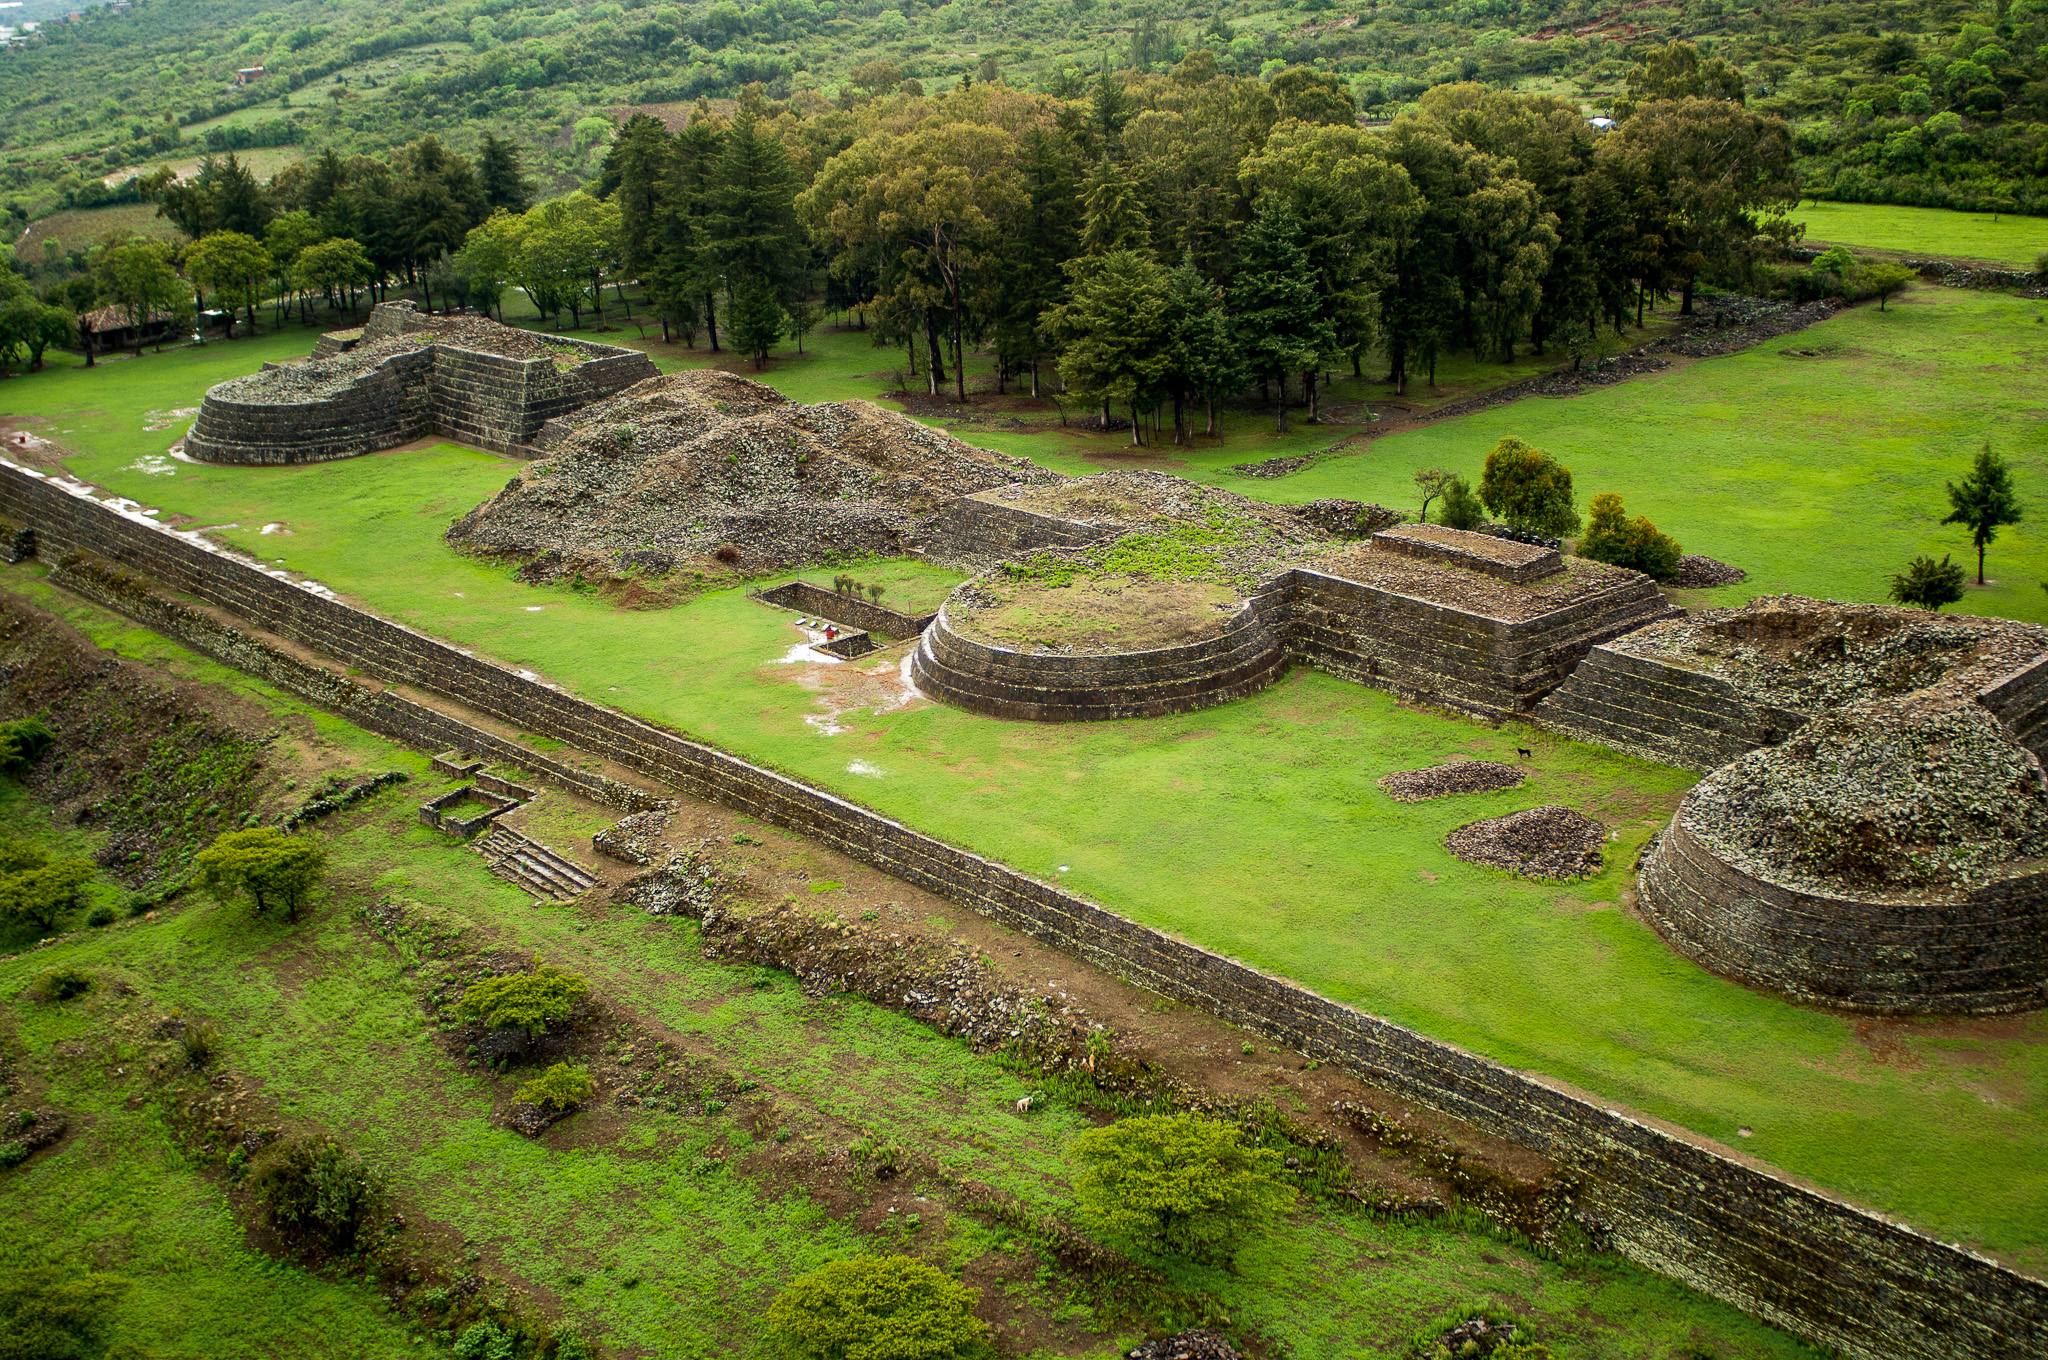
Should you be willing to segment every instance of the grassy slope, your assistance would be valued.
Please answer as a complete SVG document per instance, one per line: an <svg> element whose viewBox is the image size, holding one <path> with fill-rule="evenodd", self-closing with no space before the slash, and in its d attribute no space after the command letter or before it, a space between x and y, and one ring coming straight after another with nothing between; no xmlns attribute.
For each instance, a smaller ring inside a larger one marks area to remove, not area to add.
<svg viewBox="0 0 2048 1360"><path fill-rule="evenodd" d="M1817 244L1845 243L1854 246L1920 256L1980 260L2017 268L2032 268L2043 252L2048 252L2048 218L1967 213L1943 209L1837 202L1803 203L1792 216L1806 224L1808 241Z"/></svg>
<svg viewBox="0 0 2048 1360"><path fill-rule="evenodd" d="M0 402L22 410L32 395L88 453L71 464L91 480L234 529L225 535L411 622L485 649L593 698L651 716L845 792L920 826L1366 1008L1728 1140L1749 1127L1748 1151L1927 1228L2025 1258L2042 1244L2048 1176L2034 1150L2045 1121L2040 1017L1990 1025L1864 1024L1803 1011L1702 975L1615 906L1636 846L1690 781L1569 743L1540 742L1537 779L1511 794L1398 809L1372 787L1376 777L1456 752L1510 758L1517 737L1413 712L1376 693L1308 672L1242 704L1173 719L1067 728L995 723L936 706L851 718L852 732L828 740L802 721L813 700L774 659L795 639L783 618L726 591L664 614L624 614L589 596L519 587L501 570L445 556L437 531L504 478L502 461L449 448L298 469L133 471L137 456L168 436L141 432L134 407L173 399L139 388L99 415L61 413L115 390L62 372L0 390ZM1957 535L1934 525L1942 480L1987 433L2016 458L2023 496L2039 485L2042 438L2024 380L2048 346L2031 305L1932 289L1883 315L1867 309L1750 353L1565 401L1540 400L1392 436L1285 480L1230 484L1290 500L1338 494L1403 503L1408 470L1435 461L1470 469L1503 432L1552 448L1578 469L1581 493L1614 487L1688 543L1756 573L1723 600L1770 588L1874 599L1883 573L1915 550L1955 548ZM1620 829L1606 875L1572 890L1524 885L1459 864L1438 843L1460 822L1550 800L1579 805ZM1972 604L2041 618L2037 541L2023 525L1993 559L2010 581ZM221 347L136 366L170 381L179 362L224 373ZM1068 435L1009 439L1018 452L1061 442L1100 449ZM1785 358L1786 348L1843 347L1830 359ZM271 519L289 523L291 536L254 533ZM263 341L238 349L249 368Z"/></svg>
<svg viewBox="0 0 2048 1360"><path fill-rule="evenodd" d="M405 790L335 820L328 829L340 890L295 931L194 899L158 918L80 934L37 955L0 963L1 1021L62 1076L55 1102L91 1119L67 1144L0 1179L0 1219L34 1214L41 1242L61 1257L96 1257L135 1280L121 1339L215 1355L390 1356L400 1339L363 1295L268 1264L241 1248L218 1195L171 1151L135 1081L51 1051L62 1041L96 1043L178 1005L220 1027L225 1065L247 1078L288 1123L335 1130L388 1167L417 1230L456 1230L495 1276L551 1293L566 1312L617 1343L677 1356L760 1355L759 1312L792 1273L864 1248L858 1233L738 1167L750 1140L730 1119L602 1111L535 1145L484 1122L514 1082L455 1068L424 1034L411 977L348 914L370 889L421 901L477 938L586 971L613 1005L682 1034L683 1047L760 1080L792 1136L827 1152L852 1124L1050 1208L1065 1202L1065 1145L1086 1121L1059 1105L1020 1121L1009 1107L1028 1087L1011 1073L890 1013L853 1001L807 999L789 980L702 962L690 931L630 913L535 911L464 850L416 826ZM1613 1261L1570 1271L1482 1237L1311 1210L1251 1246L1236 1278L1213 1280L1232 1316L1305 1358L1395 1354L1414 1326L1465 1299L1511 1300L1561 1339L1560 1360L1697 1354L1794 1360L1812 1353L1756 1323ZM426 780L425 762L50 590L26 567L0 571L0 583L66 615L105 644L149 657L177 675L241 688L289 724L312 721L362 769L403 768ZM59 1008L20 1000L19 985L37 969L61 962L134 984L140 999L104 987ZM943 1248L957 1265L1005 1248L999 1235L956 1220ZM31 828L38 820L0 783L0 803ZM549 834L587 833L597 822L571 814Z"/></svg>

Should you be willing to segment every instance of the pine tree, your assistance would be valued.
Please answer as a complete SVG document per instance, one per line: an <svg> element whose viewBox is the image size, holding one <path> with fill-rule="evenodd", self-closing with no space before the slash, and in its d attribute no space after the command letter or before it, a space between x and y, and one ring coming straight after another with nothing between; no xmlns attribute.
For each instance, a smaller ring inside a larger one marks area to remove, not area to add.
<svg viewBox="0 0 2048 1360"><path fill-rule="evenodd" d="M788 316L776 297L773 285L765 278L743 277L734 284L727 318L731 342L735 349L752 356L756 370L763 367L770 349L788 328Z"/></svg>
<svg viewBox="0 0 2048 1360"><path fill-rule="evenodd" d="M1084 191L1084 214L1080 243L1082 254L1098 256L1121 250L1141 250L1150 246L1150 231L1137 190L1115 161L1104 159L1091 174Z"/></svg>
<svg viewBox="0 0 2048 1360"><path fill-rule="evenodd" d="M2008 466L1986 442L1976 455L1971 474L1960 484L1947 483L1947 492L1953 509L1941 522L1963 525L1970 529L1979 560L1977 585L1985 585L1984 564L1986 547L1995 540L1999 527L2021 523L2022 515Z"/></svg>
<svg viewBox="0 0 2048 1360"><path fill-rule="evenodd" d="M751 111L743 111L727 135L716 165L706 203L705 226L706 251L736 301L741 283L749 280L768 288L778 302L808 292L808 248L793 206L802 181L780 144L762 133Z"/></svg>
<svg viewBox="0 0 2048 1360"><path fill-rule="evenodd" d="M1020 137L1020 176L1027 203L1007 248L996 257L991 268L995 294L993 335L1002 372L1017 367L1029 367L1033 398L1038 396L1039 362L1047 351L1039 323L1041 315L1058 304L1062 296L1062 267L1078 250L1078 222L1075 172L1077 160L1071 138L1057 131L1033 127Z"/></svg>
<svg viewBox="0 0 2048 1360"><path fill-rule="evenodd" d="M1287 433L1286 376L1321 365L1336 352L1335 330L1321 313L1306 255L1299 241L1299 228L1291 209L1274 195L1263 199L1241 242L1238 271L1231 297L1239 341L1251 376L1261 381L1277 381L1280 386L1276 423L1278 433Z"/></svg>
<svg viewBox="0 0 2048 1360"><path fill-rule="evenodd" d="M1153 259L1132 251L1118 251L1102 257L1085 257L1068 262L1069 298L1046 316L1046 328L1060 346L1059 371L1068 389L1083 398L1101 402L1106 416L1111 401L1120 401L1132 409L1132 444L1143 445L1139 411L1156 402L1172 363L1166 272Z"/></svg>
<svg viewBox="0 0 2048 1360"><path fill-rule="evenodd" d="M523 177L520 151L515 144L487 133L478 160L477 171L489 207L516 214L523 212L530 206L532 196L531 185Z"/></svg>
<svg viewBox="0 0 2048 1360"><path fill-rule="evenodd" d="M1189 252L1167 280L1171 367L1175 408L1175 444L1181 443L1193 433L1185 428L1184 409L1188 397L1203 399L1207 408L1207 435L1216 435L1216 400L1244 387L1249 373L1222 303L1221 291L1200 274Z"/></svg>

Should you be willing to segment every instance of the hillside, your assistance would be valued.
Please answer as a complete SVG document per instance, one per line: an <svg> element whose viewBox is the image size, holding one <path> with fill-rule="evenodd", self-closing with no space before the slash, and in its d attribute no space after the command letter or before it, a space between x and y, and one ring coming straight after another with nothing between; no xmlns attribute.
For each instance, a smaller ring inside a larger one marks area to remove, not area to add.
<svg viewBox="0 0 2048 1360"><path fill-rule="evenodd" d="M592 177L619 110L732 97L751 82L809 115L855 99L878 78L857 69L880 59L928 89L998 77L1015 86L1073 95L1099 70L1164 71L1196 49L1210 51L1225 72L1256 78L1304 65L1341 76L1367 119L1394 117L1433 85L1466 80L1577 99L1591 112L1612 112L1630 64L1670 37L1689 37L1734 66L1751 105L1794 121L1804 180L1821 195L1864 201L2038 212L2048 201L2048 7L2035 0L1979 8L1956 0L1910 8L1862 1L1779 7L1743 0L1638 1L1608 8L1551 0L1345 9L1320 0L1282 8L1230 3L1170 9L1140 3L883 5L809 0L571 7L549 0L442 3L265 4L261 0L143 0L87 10L79 23L52 22L0 58L0 209L22 224L57 209L133 197L122 178L162 162L184 167L203 152L293 147L378 153L432 131L466 152L488 131L517 142L549 192ZM238 87L235 73L261 66L265 74Z"/></svg>

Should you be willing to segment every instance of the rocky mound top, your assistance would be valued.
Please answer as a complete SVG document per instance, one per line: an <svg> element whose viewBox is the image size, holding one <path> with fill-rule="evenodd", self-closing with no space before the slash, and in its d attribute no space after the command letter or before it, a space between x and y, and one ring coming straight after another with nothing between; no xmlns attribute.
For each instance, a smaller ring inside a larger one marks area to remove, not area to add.
<svg viewBox="0 0 2048 1360"><path fill-rule="evenodd" d="M1609 643L1618 651L1659 658L1712 673L1732 683L1755 702L1811 713L1876 696L1905 693L1938 684L1975 692L2048 652L2048 628L2002 619L1940 615L1914 609L1824 601L1787 595L1760 597L1739 609L1709 610L1655 624Z"/></svg>
<svg viewBox="0 0 2048 1360"><path fill-rule="evenodd" d="M1572 880L1595 876L1602 870L1602 849L1609 834L1603 825L1571 809L1553 804L1464 825L1448 835L1445 848L1465 862L1543 880Z"/></svg>
<svg viewBox="0 0 2048 1360"><path fill-rule="evenodd" d="M1687 830L1731 862L1770 881L1822 891L1848 889L1875 892L1962 888L1995 876L2014 862L2048 857L2048 794L2042 790L2040 767L1989 711L1954 689L1934 688L1902 696L1871 699L1821 714L1800 728L1784 745L1753 751L1705 778L1688 797L1683 814Z"/></svg>
<svg viewBox="0 0 2048 1360"><path fill-rule="evenodd" d="M1065 480L1024 460L982 450L865 401L795 404L764 384L718 372L697 371L651 379L548 425L539 441L551 452L449 530L448 540L460 548L528 560L545 576L639 568L655 574L715 560L757 568L789 566L856 553L901 553L929 533L931 516L952 499L1002 485Z"/></svg>
<svg viewBox="0 0 2048 1360"><path fill-rule="evenodd" d="M395 355L416 352L431 342L431 337L421 335L382 340L362 345L334 357L281 366L226 381L209 390L208 395L249 404L292 404L322 401L347 389L381 363Z"/></svg>
<svg viewBox="0 0 2048 1360"><path fill-rule="evenodd" d="M1392 773L1378 780L1379 787L1395 800L1401 802L1418 802L1442 797L1498 791L1515 787L1523 783L1524 773L1518 767L1500 762L1477 760L1463 760L1425 768Z"/></svg>

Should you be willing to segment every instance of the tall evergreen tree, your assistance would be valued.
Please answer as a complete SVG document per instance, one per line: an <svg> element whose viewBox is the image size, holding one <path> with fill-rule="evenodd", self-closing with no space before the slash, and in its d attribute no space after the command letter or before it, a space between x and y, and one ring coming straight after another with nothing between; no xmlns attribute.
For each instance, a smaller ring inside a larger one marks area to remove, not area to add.
<svg viewBox="0 0 2048 1360"><path fill-rule="evenodd" d="M1300 228L1291 208L1275 195L1262 200L1240 244L1238 270L1231 296L1237 334L1252 377L1279 383L1275 425L1279 433L1287 433L1287 375L1320 366L1336 353L1337 341L1334 327L1321 313L1306 252L1300 242Z"/></svg>
<svg viewBox="0 0 2048 1360"><path fill-rule="evenodd" d="M780 143L762 132L752 111L743 110L726 137L714 171L705 217L705 251L731 291L749 279L768 287L781 301L808 292L808 248L795 213L794 201L802 186L799 176Z"/></svg>
<svg viewBox="0 0 2048 1360"><path fill-rule="evenodd" d="M1188 399L1199 399L1207 406L1207 435L1216 435L1216 404L1218 399L1244 387L1250 372L1223 305L1222 291L1201 275L1189 252L1179 267L1171 272L1166 284L1171 384L1174 403L1174 440L1177 445L1192 438L1191 422L1185 418Z"/></svg>
<svg viewBox="0 0 2048 1360"><path fill-rule="evenodd" d="M1970 529L1979 560L1977 585L1985 585L1984 565L1986 548L1995 538L1999 528L2021 522L2022 512L2008 465L1993 451L1988 441L1978 451L1970 474L1959 484L1947 483L1947 492L1952 509L1941 523L1963 525Z"/></svg>
<svg viewBox="0 0 2048 1360"><path fill-rule="evenodd" d="M1090 174L1083 193L1084 214L1080 242L1081 253L1099 256L1122 250L1143 250L1151 244L1150 229L1136 188L1120 165L1105 157Z"/></svg>
<svg viewBox="0 0 2048 1360"><path fill-rule="evenodd" d="M1019 173L1026 201L1014 231L992 265L994 293L994 335L1001 371L1029 367L1032 396L1039 396L1039 364L1047 352L1039 317L1061 301L1063 277L1061 268L1078 250L1078 221L1076 191L1077 154L1070 137L1056 130L1032 127L1020 137Z"/></svg>
<svg viewBox="0 0 2048 1360"><path fill-rule="evenodd" d="M1155 404L1173 363L1166 271L1147 254L1122 249L1100 257L1079 257L1066 265L1070 283L1068 300L1047 314L1046 328L1060 346L1059 370L1069 392L1100 403L1106 427L1112 402L1123 402L1132 412L1132 444L1143 445L1141 412Z"/></svg>
<svg viewBox="0 0 2048 1360"><path fill-rule="evenodd" d="M516 144L486 133L476 168L490 209L501 209L514 214L524 212L532 202L532 186L523 176L521 152Z"/></svg>

